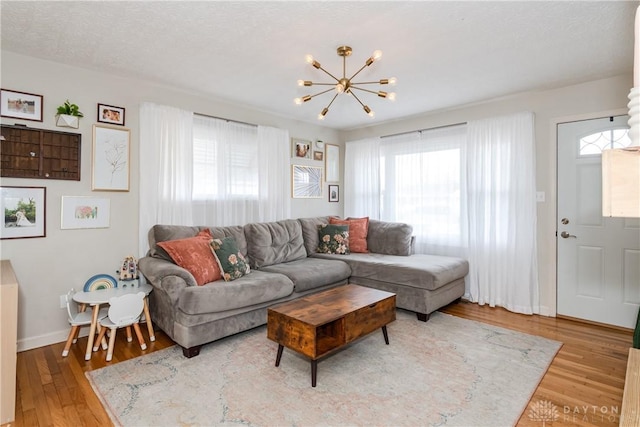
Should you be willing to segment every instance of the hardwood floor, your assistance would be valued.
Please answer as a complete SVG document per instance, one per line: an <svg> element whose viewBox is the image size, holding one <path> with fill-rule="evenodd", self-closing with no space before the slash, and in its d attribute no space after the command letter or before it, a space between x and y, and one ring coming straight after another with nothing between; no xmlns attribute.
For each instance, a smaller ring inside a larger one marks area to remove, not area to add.
<svg viewBox="0 0 640 427"><path fill-rule="evenodd" d="M441 311L457 316L564 342L562 346L518 422L518 426L618 426L619 420L628 352L632 342L632 332L583 323L572 320L514 314L503 309L461 302L445 307ZM91 361L84 361L85 337L72 346L68 358L61 357L64 342L19 353L17 361L17 385L18 389L15 426L108 426L111 422L85 376L85 372L105 366L104 352L95 353ZM112 364L171 346L173 342L161 331L156 328L156 342L148 343L148 350L142 351L136 341L127 344L125 333L118 333Z"/></svg>

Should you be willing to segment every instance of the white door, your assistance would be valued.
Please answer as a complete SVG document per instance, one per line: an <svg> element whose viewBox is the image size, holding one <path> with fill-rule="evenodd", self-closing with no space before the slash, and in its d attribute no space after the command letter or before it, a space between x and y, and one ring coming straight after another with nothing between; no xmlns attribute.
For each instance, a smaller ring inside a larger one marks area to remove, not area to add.
<svg viewBox="0 0 640 427"><path fill-rule="evenodd" d="M606 218L602 216L601 151L607 148L618 148L629 145L627 116L612 117L568 123L558 125L558 150L557 257L557 313L561 315L630 328L634 327L640 304L640 221L635 218Z"/></svg>

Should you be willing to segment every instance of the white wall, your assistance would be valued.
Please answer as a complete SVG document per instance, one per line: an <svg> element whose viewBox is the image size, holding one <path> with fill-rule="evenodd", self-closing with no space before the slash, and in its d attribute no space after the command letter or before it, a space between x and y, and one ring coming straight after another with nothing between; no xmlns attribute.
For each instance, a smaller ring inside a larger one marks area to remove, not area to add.
<svg viewBox="0 0 640 427"><path fill-rule="evenodd" d="M64 181L33 179L2 178L1 184L7 186L38 186L47 188L46 217L46 238L0 240L0 258L11 260L20 284L18 341L19 351L65 340L69 329L65 310L59 309L59 296L65 294L72 286L79 290L88 278L95 274L104 273L115 275L119 264L126 255L137 255L138 239L139 162L138 143L139 126L138 117L140 103L146 101L174 106L199 113L241 121L287 129L292 137L340 144L338 133L330 129L290 120L267 113L241 107L218 99L208 98L139 80L126 79L3 51L1 55L2 88L44 95L43 123L2 118L2 124L24 123L30 127L77 132L82 134L81 165L81 181ZM92 125L96 123L97 102L126 108L125 124L131 131L131 183L129 192L92 192L91 187L91 165ZM111 223L109 228L85 230L60 230L61 195L70 196L108 197L111 202ZM323 199L292 199L292 218L322 215L342 215L342 203L328 203L326 195L328 185L324 185ZM54 119L56 107L67 99L79 105L85 117L80 119L80 129L56 128Z"/></svg>
<svg viewBox="0 0 640 427"><path fill-rule="evenodd" d="M352 131L342 133L340 138L344 141L358 140L366 137L386 135L441 126L524 111L531 111L535 113L537 191L545 191L546 201L538 204L537 214L538 236L538 254L541 314L556 315L556 125L560 122L599 117L627 113L628 94L633 82L631 74L556 89L526 93L501 99L419 116L408 119Z"/></svg>

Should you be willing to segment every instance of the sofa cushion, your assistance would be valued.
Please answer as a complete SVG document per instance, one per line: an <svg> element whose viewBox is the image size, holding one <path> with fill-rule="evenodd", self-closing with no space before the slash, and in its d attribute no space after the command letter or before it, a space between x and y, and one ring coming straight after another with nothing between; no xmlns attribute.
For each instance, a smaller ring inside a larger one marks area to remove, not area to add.
<svg viewBox="0 0 640 427"><path fill-rule="evenodd" d="M166 251L174 262L190 272L194 277L198 286L217 280L221 279L221 270L209 246L212 237L209 230L202 230L196 236L188 238L159 242L157 245Z"/></svg>
<svg viewBox="0 0 640 427"><path fill-rule="evenodd" d="M317 250L318 253L334 254L350 254L349 245L349 225L343 225L327 224L325 225L319 225L318 228L319 244Z"/></svg>
<svg viewBox="0 0 640 427"><path fill-rule="evenodd" d="M468 262L461 258L419 254L408 256L399 256L370 253L368 254L334 255L324 254L315 254L314 257L344 261L351 267L351 277L360 277L422 289L435 290L451 282L466 276L469 270Z"/></svg>
<svg viewBox="0 0 640 427"><path fill-rule="evenodd" d="M259 271L252 271L251 273L231 282L225 282L221 280L198 287L188 287L183 289L178 304L180 310L187 314L193 315L226 311L276 300L288 296L293 292L294 286L292 281L284 275Z"/></svg>
<svg viewBox="0 0 640 427"><path fill-rule="evenodd" d="M298 220L301 225L304 244L308 256L312 254L317 252L319 242L318 233L318 226L324 224L329 224L329 217L327 216L322 217L302 218Z"/></svg>
<svg viewBox="0 0 640 427"><path fill-rule="evenodd" d="M282 220L282 221L267 223L252 223L248 224L244 227L250 261L253 268L259 268L279 263L293 261L297 259L305 258L307 255L303 242L301 225L297 220Z"/></svg>
<svg viewBox="0 0 640 427"><path fill-rule="evenodd" d="M295 292L300 292L347 280L351 274L351 270L348 264L340 261L315 258L305 258L300 260L263 267L262 271L266 271L283 274L290 278L294 284L294 288Z"/></svg>
<svg viewBox="0 0 640 427"><path fill-rule="evenodd" d="M330 217L330 224L349 225L349 246L350 252L361 253L368 253L367 240L369 219L368 217L360 218L355 218L341 219L334 217Z"/></svg>
<svg viewBox="0 0 640 427"><path fill-rule="evenodd" d="M375 253L393 255L406 256L411 255L412 239L413 228L409 224L388 222L375 220L370 220L367 241L368 251Z"/></svg>
<svg viewBox="0 0 640 427"><path fill-rule="evenodd" d="M231 237L227 237L223 239L211 239L210 244L210 248L215 255L216 260L222 273L222 278L226 281L230 281L235 280L245 275L250 273L249 265L242 254L239 250L234 239Z"/></svg>

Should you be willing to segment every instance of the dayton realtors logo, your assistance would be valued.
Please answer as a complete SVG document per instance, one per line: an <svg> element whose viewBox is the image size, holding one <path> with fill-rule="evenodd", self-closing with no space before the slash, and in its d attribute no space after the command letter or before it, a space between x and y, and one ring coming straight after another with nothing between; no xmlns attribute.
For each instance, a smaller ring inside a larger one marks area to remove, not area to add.
<svg viewBox="0 0 640 427"><path fill-rule="evenodd" d="M528 418L533 421L542 422L542 425L545 426L547 422L551 422L557 421L560 417L557 406L550 401L542 400L534 403L531 407L529 411Z"/></svg>
<svg viewBox="0 0 640 427"><path fill-rule="evenodd" d="M556 421L576 423L580 421L587 422L615 422L619 420L619 410L618 406L591 406L587 405L581 406L573 406L563 405L561 414L556 405L549 401L543 399L532 404L529 410L528 418L533 421L542 422L543 427L548 423L552 423Z"/></svg>

